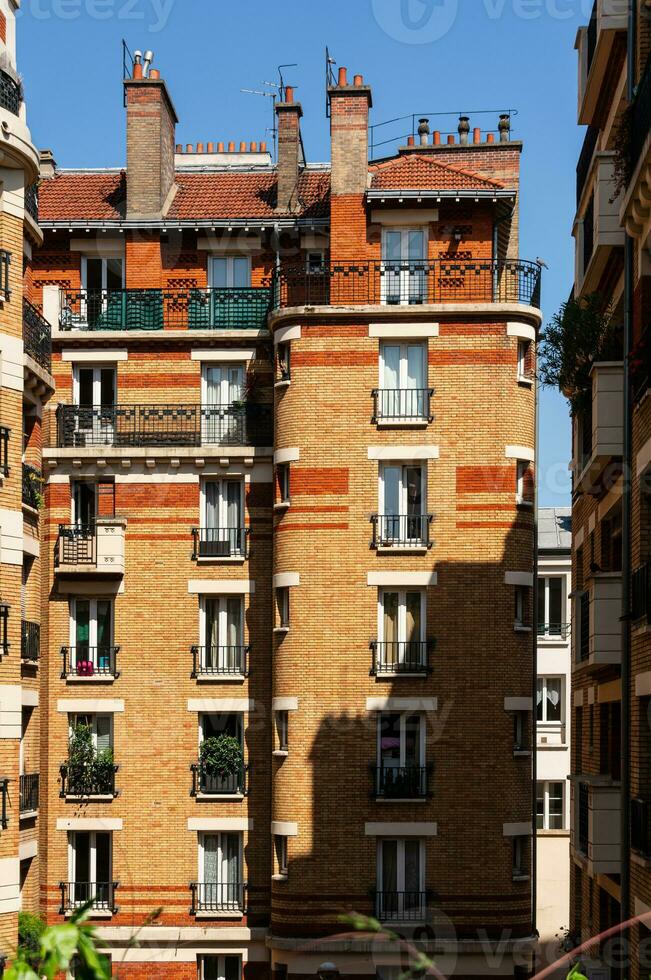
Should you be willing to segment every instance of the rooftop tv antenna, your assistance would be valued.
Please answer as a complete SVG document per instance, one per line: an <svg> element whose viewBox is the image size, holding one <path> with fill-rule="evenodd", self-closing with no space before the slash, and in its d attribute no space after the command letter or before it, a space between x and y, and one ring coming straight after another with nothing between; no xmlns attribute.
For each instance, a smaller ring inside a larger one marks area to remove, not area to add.
<svg viewBox="0 0 651 980"><path fill-rule="evenodd" d="M325 80L326 86L326 118L329 118L330 114L330 104L328 94L328 89L332 86L336 85L336 79L334 70L334 66L337 64L336 60L332 57L328 47L326 45L325 52Z"/></svg>
<svg viewBox="0 0 651 980"><path fill-rule="evenodd" d="M277 101L284 102L286 95L286 86L283 74L283 69L298 67L297 63L285 64L277 66L278 76L278 82L274 82L262 79L261 84L269 88L264 90L243 88L239 91L246 94L251 94L260 97L270 98L272 101L272 126L267 128L265 131L272 134L273 144L273 152L274 162L277 162L277 132L275 106Z"/></svg>

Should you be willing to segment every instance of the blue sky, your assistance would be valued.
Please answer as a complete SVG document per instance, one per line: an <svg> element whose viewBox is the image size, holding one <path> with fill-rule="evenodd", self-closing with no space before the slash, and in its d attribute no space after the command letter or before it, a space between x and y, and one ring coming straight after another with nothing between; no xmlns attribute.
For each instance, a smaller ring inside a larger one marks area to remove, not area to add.
<svg viewBox="0 0 651 980"><path fill-rule="evenodd" d="M542 257L550 267L544 278L543 304L546 318L567 298L573 278L572 220L574 211L575 169L583 133L576 125L576 29L588 20L593 0L326 0L277 0L273 4L259 0L184 0L23 0L18 23L19 67L25 81L30 126L36 145L53 148L59 166L103 166L124 164L125 148L121 85L123 36L132 50L150 48L170 88L179 115L178 142L269 139L270 100L241 93L242 88L264 89L263 81L276 79L278 63L299 63L286 71L286 81L295 84L304 109L303 135L310 160L328 159L328 128L324 115L324 48L327 43L334 58L373 85L373 123L414 112L474 112L474 125L496 125L497 110L516 108L513 137L524 140L520 252L524 258ZM541 393L540 502L544 505L569 503L570 426L566 404L556 392ZM490 117L475 115L481 109L496 110Z"/></svg>

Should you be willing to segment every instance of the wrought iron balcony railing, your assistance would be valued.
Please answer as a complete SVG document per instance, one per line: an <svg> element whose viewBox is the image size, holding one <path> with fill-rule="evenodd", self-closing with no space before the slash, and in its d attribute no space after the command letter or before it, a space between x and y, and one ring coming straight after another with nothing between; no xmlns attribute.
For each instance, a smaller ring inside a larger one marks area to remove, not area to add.
<svg viewBox="0 0 651 980"><path fill-rule="evenodd" d="M52 345L50 324L33 304L24 297L23 302L23 339L25 352L43 368L49 373L51 372Z"/></svg>
<svg viewBox="0 0 651 980"><path fill-rule="evenodd" d="M0 475L4 476L5 478L9 476L10 470L8 461L9 453L9 441L12 430L4 426L0 426Z"/></svg>
<svg viewBox="0 0 651 980"><path fill-rule="evenodd" d="M194 764L190 766L192 774L192 785L191 796L204 795L235 796L243 796L248 793L247 776L248 768L245 764L238 772L226 775L213 774L208 772L201 764Z"/></svg>
<svg viewBox="0 0 651 980"><path fill-rule="evenodd" d="M39 807L39 773L33 774L21 774L19 778L19 805L21 814L30 813L37 811Z"/></svg>
<svg viewBox="0 0 651 980"><path fill-rule="evenodd" d="M19 115L20 110L23 99L22 88L19 82L18 82L4 70L0 69L0 106L15 115Z"/></svg>
<svg viewBox="0 0 651 980"><path fill-rule="evenodd" d="M55 567L62 565L96 565L97 545L97 537L95 525L80 525L59 525L58 536L55 544L54 563Z"/></svg>
<svg viewBox="0 0 651 980"><path fill-rule="evenodd" d="M335 263L312 273L303 266L283 267L274 274L274 307L317 305L400 305L409 306L439 303L518 303L540 307L541 268L537 263L516 259L498 260L482 259L456 260L452 258L433 261L381 261L351 264Z"/></svg>
<svg viewBox="0 0 651 980"><path fill-rule="evenodd" d="M59 448L110 447L161 447L222 445L226 446L242 445L253 446L272 445L272 421L270 404L236 402L231 404L208 405L194 404L125 404L105 406L80 406L60 404L57 408L57 443Z"/></svg>
<svg viewBox="0 0 651 980"><path fill-rule="evenodd" d="M271 297L270 285L259 287L230 287L169 289L76 290L63 293L60 315L61 330L112 330L117 331L140 330L154 331L163 329L192 330L266 329Z"/></svg>
<svg viewBox="0 0 651 980"><path fill-rule="evenodd" d="M566 623L539 623L537 627L537 634L540 639L567 639L570 633L570 625Z"/></svg>
<svg viewBox="0 0 651 980"><path fill-rule="evenodd" d="M10 286L9 275L9 270L11 265L12 253L6 250L0 249L0 299L10 300L12 293Z"/></svg>
<svg viewBox="0 0 651 980"><path fill-rule="evenodd" d="M429 777L432 770L432 766L397 766L385 765L371 768L373 783L373 795L380 798L393 799L425 799L429 794Z"/></svg>
<svg viewBox="0 0 651 980"><path fill-rule="evenodd" d="M409 515L379 515L375 514L370 517L373 531L371 549L384 548L425 548L429 549L433 546L430 537L430 528L433 518L433 514Z"/></svg>
<svg viewBox="0 0 651 980"><path fill-rule="evenodd" d="M42 502L42 494L43 478L41 472L31 465L23 463L22 468L22 503L26 504L34 509L39 509Z"/></svg>
<svg viewBox="0 0 651 980"><path fill-rule="evenodd" d="M117 666L117 657L120 647L116 646L77 646L75 647L62 647L61 652L63 663L61 677L65 679L70 678L94 678L98 680L116 679L120 676Z"/></svg>
<svg viewBox="0 0 651 980"><path fill-rule="evenodd" d="M372 657L371 675L416 674L426 674L429 670L429 653L435 645L433 640L421 641L372 641L370 645Z"/></svg>
<svg viewBox="0 0 651 980"><path fill-rule="evenodd" d="M191 651L193 664L191 677L195 679L200 676L209 677L213 676L238 677L246 677L248 672L248 658L250 650L249 646L192 646Z"/></svg>
<svg viewBox="0 0 651 980"><path fill-rule="evenodd" d="M641 798L631 799L630 810L631 832L631 849L646 857L651 857L651 825L650 816L651 804L648 800Z"/></svg>
<svg viewBox="0 0 651 980"><path fill-rule="evenodd" d="M61 784L60 797L64 798L69 796L78 797L93 797L97 796L106 797L114 797L118 795L115 785L115 776L119 769L118 765L106 764L99 759L86 766L75 766L71 768L68 763L63 763L60 767Z"/></svg>
<svg viewBox="0 0 651 980"><path fill-rule="evenodd" d="M194 915L199 912L220 914L221 913L234 913L238 912L245 913L245 895L247 884L242 881L216 883L190 882L191 898L190 914Z"/></svg>
<svg viewBox="0 0 651 980"><path fill-rule="evenodd" d="M22 619L21 624L21 659L27 661L35 663L39 660L40 654L40 624Z"/></svg>
<svg viewBox="0 0 651 980"><path fill-rule="evenodd" d="M651 612L651 567L649 563L644 563L632 572L631 593L631 617L633 621L638 621L643 620L648 622Z"/></svg>
<svg viewBox="0 0 651 980"><path fill-rule="evenodd" d="M76 882L60 882L61 900L60 915L75 911L79 907L91 902L93 911L110 912L115 914L119 911L115 903L115 892L119 886L119 881L107 882Z"/></svg>
<svg viewBox="0 0 651 980"><path fill-rule="evenodd" d="M8 813L9 803L9 784L10 780L7 778L2 778L0 781L0 792L1 796L0 805L0 828L4 830L9 826L9 817Z"/></svg>
<svg viewBox="0 0 651 980"><path fill-rule="evenodd" d="M37 181L25 187L25 209L32 219L37 223L39 219L39 187Z"/></svg>
<svg viewBox="0 0 651 980"><path fill-rule="evenodd" d="M249 528L241 527L232 527L230 528L192 528L194 543L192 559L203 558L248 558L248 544Z"/></svg>
<svg viewBox="0 0 651 980"><path fill-rule="evenodd" d="M372 393L374 403L372 423L385 422L418 423L431 422L433 418L430 408L430 403L434 390L430 389L374 389Z"/></svg>
<svg viewBox="0 0 651 980"><path fill-rule="evenodd" d="M392 921L401 922L424 921L427 913L427 903L428 893L424 891L377 891L375 899L375 911L376 917L380 922Z"/></svg>

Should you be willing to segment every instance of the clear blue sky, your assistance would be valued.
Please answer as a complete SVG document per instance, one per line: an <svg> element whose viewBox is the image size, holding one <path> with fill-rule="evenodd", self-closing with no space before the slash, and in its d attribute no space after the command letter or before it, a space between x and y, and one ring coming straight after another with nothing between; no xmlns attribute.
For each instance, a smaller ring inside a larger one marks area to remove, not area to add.
<svg viewBox="0 0 651 980"><path fill-rule="evenodd" d="M303 133L309 160L328 159L328 127L324 115L324 47L351 72L362 72L374 91L374 122L418 111L453 112L517 107L513 137L524 140L520 254L526 258L542 257L550 267L544 279L543 301L546 318L567 298L573 278L572 222L575 200L575 168L583 133L576 125L576 29L588 20L593 0L325 0L276 0L274 4L260 0L30 0L23 0L18 27L19 67L25 81L30 125L36 145L52 148L60 166L104 166L124 164L125 146L121 83L123 36L132 50L151 48L171 91L179 115L178 142L266 139L270 118L269 100L241 93L241 88L263 88L262 82L276 78L277 64L298 62L298 67L286 71L286 81L296 84L304 108ZM541 393L540 504L563 504L569 501L570 428L566 404L557 393ZM484 116L474 122L487 126Z"/></svg>

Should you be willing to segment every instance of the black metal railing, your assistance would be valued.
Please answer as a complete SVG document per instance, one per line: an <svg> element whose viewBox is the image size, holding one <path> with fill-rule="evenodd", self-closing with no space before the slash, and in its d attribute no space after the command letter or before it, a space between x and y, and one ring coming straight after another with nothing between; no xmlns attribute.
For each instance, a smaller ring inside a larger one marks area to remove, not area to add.
<svg viewBox="0 0 651 980"><path fill-rule="evenodd" d="M578 783L578 825L577 842L578 850L584 855L588 855L589 837L589 786L585 783Z"/></svg>
<svg viewBox="0 0 651 980"><path fill-rule="evenodd" d="M21 106L23 100L22 87L13 77L4 70L0 69L0 106L15 115L19 114Z"/></svg>
<svg viewBox="0 0 651 980"><path fill-rule="evenodd" d="M4 830L9 826L9 816L8 812L9 808L9 785L10 781L7 777L0 779L0 792L1 796L0 805L0 828Z"/></svg>
<svg viewBox="0 0 651 980"><path fill-rule="evenodd" d="M10 469L8 461L9 457L9 441L12 430L4 426L0 426L0 474L5 477L9 477Z"/></svg>
<svg viewBox="0 0 651 980"><path fill-rule="evenodd" d="M114 679L120 676L117 667L117 656L120 646L77 646L75 647L62 647L61 652L63 663L61 677L65 679L71 677L105 679Z"/></svg>
<svg viewBox="0 0 651 980"><path fill-rule="evenodd" d="M335 263L316 272L310 272L303 266L281 268L274 275L274 307L315 305L418 305L436 303L502 302L521 303L538 307L540 302L541 267L536 263L518 259L506 260L474 259L467 260L442 259L434 261L383 261L349 264Z"/></svg>
<svg viewBox="0 0 651 980"><path fill-rule="evenodd" d="M11 297L12 291L10 287L9 272L11 264L12 253L8 251L0 249L0 298L8 301Z"/></svg>
<svg viewBox="0 0 651 980"><path fill-rule="evenodd" d="M194 542L192 559L203 558L238 557L244 558L248 557L248 544L249 528L241 527L233 528L192 528Z"/></svg>
<svg viewBox="0 0 651 980"><path fill-rule="evenodd" d="M60 882L61 900L60 915L72 912L79 907L88 903L92 903L91 916L93 911L111 912L115 914L119 911L115 903L115 892L119 886L118 880L111 882Z"/></svg>
<svg viewBox="0 0 651 980"><path fill-rule="evenodd" d="M431 422L433 418L430 408L431 398L434 392L432 388L426 389L373 389L372 394L374 404L372 422L389 421L412 422Z"/></svg>
<svg viewBox="0 0 651 980"><path fill-rule="evenodd" d="M79 448L99 446L110 447L136 447L163 446L242 445L259 446L272 444L272 420L270 404L238 403L218 405L182 404L125 404L106 406L80 406L60 404L57 408L57 434L58 446Z"/></svg>
<svg viewBox="0 0 651 980"><path fill-rule="evenodd" d="M581 152L576 170L576 197L578 206L584 190L590 170L599 135L599 128L595 126L590 125L586 132Z"/></svg>
<svg viewBox="0 0 651 980"><path fill-rule="evenodd" d="M100 760L85 766L75 766L72 770L68 763L63 763L60 767L61 784L60 797L72 796L77 797L110 796L114 797L118 795L115 785L115 776L119 769L117 765L106 764Z"/></svg>
<svg viewBox="0 0 651 980"><path fill-rule="evenodd" d="M22 468L22 503L27 505L35 509L39 509L43 499L42 495L43 479L41 472L33 466L23 463Z"/></svg>
<svg viewBox="0 0 651 980"><path fill-rule="evenodd" d="M590 595L588 591L585 591L581 594L579 607L580 611L579 622L579 660L584 661L589 658L590 646L590 625L589 621L590 609Z"/></svg>
<svg viewBox="0 0 651 980"><path fill-rule="evenodd" d="M60 315L60 329L97 330L140 330L153 331L165 329L193 330L266 329L271 297L270 284L259 287L228 287L177 289L160 289L82 290L68 291L63 294Z"/></svg>
<svg viewBox="0 0 651 980"><path fill-rule="evenodd" d="M240 881L216 883L190 882L191 900L190 914L194 915L198 912L223 913L245 912L245 902L246 882Z"/></svg>
<svg viewBox="0 0 651 980"><path fill-rule="evenodd" d="M59 525L58 536L55 544L54 563L55 567L62 565L96 565L96 529L94 525L80 525Z"/></svg>
<svg viewBox="0 0 651 980"><path fill-rule="evenodd" d="M39 186L37 181L25 187L25 210L36 223L38 223L39 215Z"/></svg>
<svg viewBox="0 0 651 980"><path fill-rule="evenodd" d="M637 88L631 111L630 130L630 177L632 177L637 165L651 128L651 55L647 60L645 68Z"/></svg>
<svg viewBox="0 0 651 980"><path fill-rule="evenodd" d="M409 515L381 515L373 514L370 519L373 533L371 544L371 549L384 548L431 548L430 528L433 518L433 514Z"/></svg>
<svg viewBox="0 0 651 980"><path fill-rule="evenodd" d="M19 778L19 806L21 814L33 812L37 811L39 807L39 773L32 774L21 774Z"/></svg>
<svg viewBox="0 0 651 980"><path fill-rule="evenodd" d="M650 814L651 805L648 800L641 798L631 799L630 808L631 842L631 848L635 851L645 856L651 856L651 839L650 835L651 825L649 818Z"/></svg>
<svg viewBox="0 0 651 980"><path fill-rule="evenodd" d="M24 297L23 302L23 338L25 353L27 354L49 373L51 372L52 346L51 333L51 326L36 307Z"/></svg>
<svg viewBox="0 0 651 980"><path fill-rule="evenodd" d="M402 922L415 921L422 921L426 918L427 904L427 891L390 891L388 892L376 892L375 909L376 918L381 921L398 921Z"/></svg>
<svg viewBox="0 0 651 980"><path fill-rule="evenodd" d="M204 795L214 795L237 796L246 795L248 791L247 778L248 767L243 765L238 772L224 775L209 773L200 763L191 765L192 779L192 785L191 796Z"/></svg>
<svg viewBox="0 0 651 980"><path fill-rule="evenodd" d="M635 569L632 574L631 589L631 619L634 621L645 619L648 623L651 610L651 575L650 573L651 565L647 562Z"/></svg>
<svg viewBox="0 0 651 980"><path fill-rule="evenodd" d="M237 645L217 646L212 645L208 646L191 646L192 663L192 678L203 676L221 676L244 677L248 672L248 658L250 650L249 646Z"/></svg>
<svg viewBox="0 0 651 980"><path fill-rule="evenodd" d="M386 765L372 768L373 792L376 797L391 799L425 799L429 792L429 777L432 771L431 766L396 766Z"/></svg>
<svg viewBox="0 0 651 980"><path fill-rule="evenodd" d="M538 623L537 630L537 634L539 638L550 639L567 639L570 632L570 625L567 623Z"/></svg>
<svg viewBox="0 0 651 980"><path fill-rule="evenodd" d="M21 624L21 659L25 661L38 662L40 655L40 624L22 619Z"/></svg>
<svg viewBox="0 0 651 980"><path fill-rule="evenodd" d="M370 645L372 653L372 664L370 673L378 675L389 674L420 674L427 673L429 669L429 652L434 646L434 641L413 641L372 641Z"/></svg>
<svg viewBox="0 0 651 980"><path fill-rule="evenodd" d="M587 270L594 252L594 242L595 238L594 231L595 209L595 199L593 193L589 200L585 210L582 225L582 251L583 273L585 274Z"/></svg>

